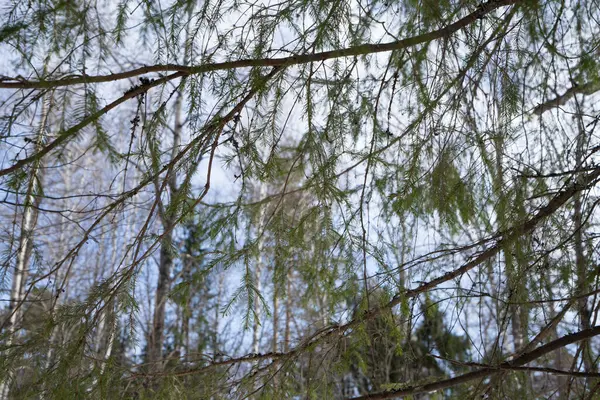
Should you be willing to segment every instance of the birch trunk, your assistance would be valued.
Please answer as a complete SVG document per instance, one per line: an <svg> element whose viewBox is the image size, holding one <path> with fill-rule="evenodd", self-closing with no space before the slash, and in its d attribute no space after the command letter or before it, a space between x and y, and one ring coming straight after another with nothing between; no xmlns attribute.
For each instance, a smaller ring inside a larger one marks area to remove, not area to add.
<svg viewBox="0 0 600 400"><path fill-rule="evenodd" d="M37 220L37 211L41 198L36 195L40 188L40 183L43 178L41 159L37 159L33 164L31 169L23 211L15 269L13 275L9 308L7 340L6 347L9 351L14 341L21 315L20 307L24 299L25 287L28 274L29 262L33 247L32 236ZM41 121L35 142L35 153L42 147L45 140L47 120L51 104L51 95L47 94L43 99ZM8 371L7 376L0 384L0 399L8 399L12 378L11 371Z"/></svg>
<svg viewBox="0 0 600 400"><path fill-rule="evenodd" d="M259 301L254 301L253 307L254 317L252 344L252 353L259 353L260 337L259 339L260 329L260 308ZM261 282L262 268L263 270L264 235L258 239L258 254L255 271L255 280L256 290L260 293L262 287ZM258 226L257 232L260 234L260 230L266 228L262 225L264 224L265 212L264 207L261 207L259 214L257 227ZM259 199L264 199L266 192L266 188L264 184L260 182L259 193Z"/></svg>
<svg viewBox="0 0 600 400"><path fill-rule="evenodd" d="M223 274L219 274L219 279L217 296L214 319L213 326L212 349L215 356L220 353L218 337L219 331L220 315L220 311L221 307L220 302L223 292L224 288L224 278Z"/></svg>
<svg viewBox="0 0 600 400"><path fill-rule="evenodd" d="M286 318L285 322L284 345L284 350L287 354L290 348L290 329L292 308L291 299L291 271L289 268L286 277L286 307L285 318Z"/></svg>
<svg viewBox="0 0 600 400"><path fill-rule="evenodd" d="M278 338L279 316L278 312L279 302L279 292L277 283L275 283L275 287L273 297L273 337L272 350L275 354L278 349Z"/></svg>
<svg viewBox="0 0 600 400"><path fill-rule="evenodd" d="M182 316L182 339L184 359L187 363L190 359L189 355L190 351L190 331L191 309L191 295L188 295L185 304L183 305ZM192 261L187 257L184 261L184 265L183 278L184 281L191 281L191 265Z"/></svg>
<svg viewBox="0 0 600 400"><path fill-rule="evenodd" d="M577 193L574 197L574 208L573 212L575 257L575 261L577 281L577 294L582 294L587 292L591 289L588 280L588 263L584 248L584 233L585 229L583 217L583 209L581 193ZM591 328L591 324L592 313L588 305L588 296L580 297L577 304L580 328L583 330ZM581 118L581 112L577 117L578 129L578 133L576 145L576 168L581 168L584 154L585 140L586 131ZM581 354L586 373L590 373L595 372L594 359L589 340L585 340L580 343L581 349ZM591 387L592 380L586 377L586 386Z"/></svg>

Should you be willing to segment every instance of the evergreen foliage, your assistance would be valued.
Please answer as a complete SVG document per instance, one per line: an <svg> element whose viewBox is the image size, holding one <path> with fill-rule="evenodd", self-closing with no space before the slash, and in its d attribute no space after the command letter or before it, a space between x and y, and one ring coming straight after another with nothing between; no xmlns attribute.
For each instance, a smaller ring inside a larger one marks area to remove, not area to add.
<svg viewBox="0 0 600 400"><path fill-rule="evenodd" d="M6 0L0 10L0 254L0 399L77 398L181 399L382 398L596 398L600 387L598 364L598 237L595 220L600 172L598 156L600 9L595 1L523 0L335 0L331 1L149 0Z"/></svg>

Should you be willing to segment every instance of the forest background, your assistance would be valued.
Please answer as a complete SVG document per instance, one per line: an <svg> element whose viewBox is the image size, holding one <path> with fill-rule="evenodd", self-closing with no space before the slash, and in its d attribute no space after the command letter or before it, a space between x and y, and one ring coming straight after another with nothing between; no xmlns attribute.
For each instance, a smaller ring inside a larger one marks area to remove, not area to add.
<svg viewBox="0 0 600 400"><path fill-rule="evenodd" d="M537 0L334 0L328 1L170 0L4 0L0 5L0 399L75 398L265 398L387 398L592 399L600 397L599 278L596 210L600 172L598 161L600 6L597 1Z"/></svg>

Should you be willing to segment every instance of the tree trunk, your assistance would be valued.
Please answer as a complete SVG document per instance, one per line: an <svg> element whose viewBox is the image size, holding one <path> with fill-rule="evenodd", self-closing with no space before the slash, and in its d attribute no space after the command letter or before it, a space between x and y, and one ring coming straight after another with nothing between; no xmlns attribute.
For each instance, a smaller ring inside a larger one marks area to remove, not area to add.
<svg viewBox="0 0 600 400"><path fill-rule="evenodd" d="M279 294L278 286L276 283L273 296L273 336L272 351L277 353L278 347L278 339L279 317L278 311L279 303L279 298L278 300Z"/></svg>
<svg viewBox="0 0 600 400"><path fill-rule="evenodd" d="M220 353L218 337L219 328L220 312L221 307L220 304L221 297L224 289L224 278L222 274L220 274L219 277L218 289L216 301L213 330L212 346L213 354L218 354Z"/></svg>
<svg viewBox="0 0 600 400"><path fill-rule="evenodd" d="M26 197L23 207L23 213L15 269L13 275L8 315L7 340L6 347L9 352L14 340L21 315L20 307L24 297L30 258L33 248L32 236L37 222L37 211L42 197L36 196L43 178L41 158L33 163L29 178ZM52 101L51 94L47 94L43 99L41 120L37 136L34 142L36 152L44 145L46 133L47 120ZM0 399L7 399L9 394L11 377L11 371L8 371L7 378L0 383Z"/></svg>
<svg viewBox="0 0 600 400"><path fill-rule="evenodd" d="M159 208L165 234L162 239L160 249L160 255L158 273L158 280L155 301L155 309L148 348L148 358L151 364L151 368L156 371L161 370L162 350L164 339L165 315L167 296L170 289L171 272L173 265L173 256L171 251L173 236L173 230L175 222L174 217L167 212L165 207L162 204ZM173 130L173 145L171 159L177 155L179 146L182 126L181 117L183 96L179 93L175 103L175 127ZM177 175L175 171L171 169L167 171L168 185L172 200L178 191L177 184ZM161 193L157 192L157 196L161 197Z"/></svg>
<svg viewBox="0 0 600 400"><path fill-rule="evenodd" d="M182 314L182 337L184 356L184 361L189 361L190 345L190 332L191 308L191 294L187 296L186 301L183 307ZM183 280L188 282L191 281L191 260L186 258L184 262L184 267Z"/></svg>
<svg viewBox="0 0 600 400"><path fill-rule="evenodd" d="M259 300L255 299L253 306L254 320L253 325L252 348L252 353L258 353L260 348L260 311ZM256 290L260 292L261 286L262 261L258 261L255 270Z"/></svg>
<svg viewBox="0 0 600 400"><path fill-rule="evenodd" d="M285 322L284 345L284 351L288 352L290 348L290 336L291 314L292 310L291 297L291 271L289 268L286 275L286 310L285 315L286 319Z"/></svg>
<svg viewBox="0 0 600 400"><path fill-rule="evenodd" d="M253 353L258 353L260 349L260 340L259 336L260 330L260 305L256 298L253 304L254 320L253 326L252 349ZM261 288L261 278L263 266L263 262L264 240L262 236L258 240L258 254L255 271L255 283L256 289L260 294ZM264 224L265 212L264 207L261 206L257 222L257 231L260 235L261 229L266 228L262 225ZM264 199L266 192L266 187L261 182L259 190L259 199Z"/></svg>
<svg viewBox="0 0 600 400"><path fill-rule="evenodd" d="M588 271L588 262L584 250L584 234L585 228L582 214L583 208L581 198L581 192L574 195L574 208L573 212L575 257L575 261L577 281L577 294L584 294L590 290ZM577 307L579 316L579 322L581 330L589 329L592 326L591 321L592 313L588 305L588 296L578 299ZM575 157L576 161L576 168L581 168L584 154L585 138L586 132L581 119L581 113L576 116L578 125L578 132ZM581 349L581 354L586 373L590 373L595 372L593 355L589 340L585 340L580 343ZM592 382L590 378L586 378L586 386L589 388Z"/></svg>

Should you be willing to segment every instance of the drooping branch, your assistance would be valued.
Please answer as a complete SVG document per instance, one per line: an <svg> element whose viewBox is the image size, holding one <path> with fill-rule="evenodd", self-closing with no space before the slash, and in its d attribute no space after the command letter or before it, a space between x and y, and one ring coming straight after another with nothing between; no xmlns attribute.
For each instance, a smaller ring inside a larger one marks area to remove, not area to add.
<svg viewBox="0 0 600 400"><path fill-rule="evenodd" d="M284 58L244 60L231 62L208 64L195 67L190 67L170 65L164 66L149 66L122 73L93 77L89 76L63 79L55 81L26 81L12 82L0 81L0 88L46 88L96 82L103 82L129 78L150 72L178 71L170 75L157 79L129 91L119 98L65 131L59 133L58 138L34 154L19 160L9 167L0 170L0 176L4 176L21 168L31 162L48 153L65 142L85 127L122 103L152 88L171 80L188 75L223 69L265 66L284 67L290 65L307 63L335 58L398 50L446 37L464 28L498 8L508 5L517 3L521 0L493 0L482 4L473 12L454 23L436 31L389 43L381 44L365 44L344 49L304 55L293 56Z"/></svg>
<svg viewBox="0 0 600 400"><path fill-rule="evenodd" d="M454 33L465 28L477 20L483 18L496 9L521 2L521 0L491 0L479 5L476 10L455 22L443 28L397 41L378 44L364 44L341 49L316 53L302 54L279 58L267 58L249 59L212 63L195 66L190 66L171 64L146 66L118 73L94 76L86 75L72 76L54 80L28 80L13 78L5 78L0 81L0 88L21 89L44 89L81 84L98 83L122 80L150 73L156 73L175 72L187 75L198 74L221 70L227 70L252 67L284 67L345 57L351 57L400 50L439 39L448 37Z"/></svg>
<svg viewBox="0 0 600 400"><path fill-rule="evenodd" d="M483 368L500 369L504 372L509 371L539 372L540 372L558 376L568 376L576 378L600 378L600 373L594 372L585 372L562 370L557 369L553 368L539 367L515 366L502 365L496 366L481 364L471 364L466 365L477 366Z"/></svg>
<svg viewBox="0 0 600 400"><path fill-rule="evenodd" d="M533 231L541 221L553 214L570 199L577 193L590 188L600 176L600 166L556 194L546 205L538 210L534 216L496 235L497 238L496 243L480 253L474 258L460 267L445 274L437 278L401 293L399 293L388 303L384 306L370 310L362 315L347 323L336 327L329 334L344 332L361 322L375 317L385 310L389 309L398 305L405 299L413 298L457 277L463 275L496 255L508 244Z"/></svg>
<svg viewBox="0 0 600 400"><path fill-rule="evenodd" d="M218 137L225 125L233 119L256 94L261 86L257 83L225 116L216 115L208 122L197 136L192 140L172 159L159 170L144 179L135 187L123 193L119 198L109 205L105 209L85 231L81 240L58 262L51 268L49 272L40 276L30 284L17 308L21 307L37 283L46 279L58 270L67 260L76 255L102 220L126 201L136 195L146 186L152 182L160 175L173 168L185 158L195 147L199 146L212 136ZM175 224L158 236L153 243L139 259L134 258L133 264L129 268L127 273L114 285L112 293L96 315L100 315L106 305L113 301L120 287L125 284L136 264L149 256L158 244L175 226L181 222L185 215L181 215ZM210 187L210 169L207 173L208 179L202 193L195 202L192 208L199 204L206 195ZM258 82L264 84L274 77L281 69L275 68ZM211 158L214 158L216 139L211 145ZM0 325L0 332L5 326ZM94 326L93 322L90 326Z"/></svg>
<svg viewBox="0 0 600 400"><path fill-rule="evenodd" d="M84 118L78 123L62 132L58 133L57 138L33 154L17 161L12 165L4 169L0 170L0 177L9 174L42 157L66 142L82 130L82 129L96 121L104 115L121 104L145 92L151 88L158 86L172 80L185 76L187 74L182 72L178 72L133 88L125 93L120 97L96 112Z"/></svg>
<svg viewBox="0 0 600 400"><path fill-rule="evenodd" d="M600 335L600 325L595 327L564 336L524 354L513 360L502 363L494 367L487 367L452 378L426 384L410 386L400 389L368 394L363 396L353 398L353 400L380 399L386 399L395 398L412 395L420 393L432 392L456 386L473 380L482 378L499 373L506 370L516 369L553 351L574 343ZM565 372L563 371L552 371L555 372Z"/></svg>
<svg viewBox="0 0 600 400"><path fill-rule="evenodd" d="M540 104L533 109L532 114L540 116L545 112L550 110L561 106L565 104L572 98L577 94L581 94L590 95L600 91L600 82L590 82L580 85L576 85L570 88L562 94L550 100L544 102Z"/></svg>
<svg viewBox="0 0 600 400"><path fill-rule="evenodd" d="M508 244L533 231L538 225L542 221L553 214L577 193L592 187L600 176L600 166L559 192L543 207L538 210L533 217L506 230L496 235L496 243L480 253L472 260L460 267L413 289L409 289L396 295L391 301L380 307L373 308L344 324L327 326L317 331L297 346L286 353L251 354L237 358L227 359L227 364L257 360L270 359L275 360L288 359L297 355L310 347L344 333L362 322L375 318L383 312L397 306L405 299L413 298L457 277L475 268L496 255ZM187 375L201 372L221 364L217 363L207 366L181 371L176 375ZM533 352L527 352L517 358L519 359ZM476 379L480 375L467 380Z"/></svg>

